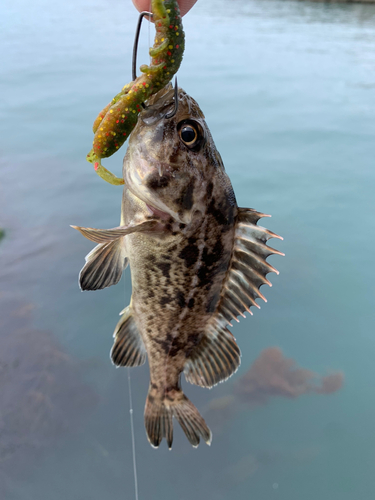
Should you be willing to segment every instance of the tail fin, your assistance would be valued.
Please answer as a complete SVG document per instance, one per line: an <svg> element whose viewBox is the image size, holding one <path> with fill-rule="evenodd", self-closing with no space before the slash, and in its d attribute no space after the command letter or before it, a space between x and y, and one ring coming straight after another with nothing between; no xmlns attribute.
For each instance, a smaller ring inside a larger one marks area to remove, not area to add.
<svg viewBox="0 0 375 500"><path fill-rule="evenodd" d="M210 446L212 437L211 432L197 409L183 393L180 389L173 391L173 397L161 397L151 386L147 397L145 409L145 424L147 436L149 441L152 446L157 448L160 444L163 438L166 438L169 449L172 449L173 435L173 428L172 417L174 416L178 421L190 443L196 448L199 444L201 436L206 443Z"/></svg>

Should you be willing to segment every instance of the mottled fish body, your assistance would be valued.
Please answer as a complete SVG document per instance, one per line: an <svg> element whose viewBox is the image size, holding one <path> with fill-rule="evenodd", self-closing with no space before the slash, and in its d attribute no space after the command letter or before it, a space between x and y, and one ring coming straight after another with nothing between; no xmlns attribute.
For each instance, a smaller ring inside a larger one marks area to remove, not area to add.
<svg viewBox="0 0 375 500"><path fill-rule="evenodd" d="M250 209L238 209L231 184L198 104L180 88L178 92L178 109L173 116L170 109L175 106L172 89L168 87L151 98L130 138L123 169L125 184L122 205L121 226L108 230L78 228L85 236L99 244L86 258L86 264L80 273L80 285L83 290L101 289L118 282L126 265L130 263L132 279L132 297L130 305L125 309L115 331L115 339L111 354L113 362L118 366L139 366L148 358L150 370L150 386L145 409L145 423L148 439L153 446L158 446L164 436L170 448L173 440L172 416L176 418L193 446L198 446L201 436L208 445L211 441L211 432L198 411L181 390L180 381L182 371L189 382L204 387L210 387L230 377L240 365L240 351L233 336L227 328L228 324L253 306L259 307L255 299L264 298L259 289L262 284L269 283L265 274L276 270L265 261L269 254L279 252L267 246L266 241L276 235L256 225L262 214Z"/></svg>

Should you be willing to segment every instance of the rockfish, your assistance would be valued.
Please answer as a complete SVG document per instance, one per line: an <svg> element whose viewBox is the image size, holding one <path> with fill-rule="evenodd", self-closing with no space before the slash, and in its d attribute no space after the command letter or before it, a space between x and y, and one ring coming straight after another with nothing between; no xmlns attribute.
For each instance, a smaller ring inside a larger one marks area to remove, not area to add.
<svg viewBox="0 0 375 500"><path fill-rule="evenodd" d="M144 415L148 441L157 448L164 437L171 449L173 437L172 417L176 417L192 446L198 446L201 436L208 445L211 441L211 432L196 408L181 390L180 380L182 371L189 383L209 388L231 376L240 365L240 350L228 326L252 306L259 307L256 298L265 299L259 289L262 284L271 284L265 276L270 272L277 272L265 259L271 254L284 254L265 245L268 239L279 236L257 225L257 221L265 215L252 209L238 207L233 189L200 108L196 101L181 89L173 90L170 85L148 100L131 135L123 165L124 187L120 226L106 230L73 226L89 239L99 244L88 254L79 278L81 290L98 290L118 283L127 264L131 267L132 297L115 329L111 359L116 366L142 366L148 356L150 372L150 383Z"/></svg>

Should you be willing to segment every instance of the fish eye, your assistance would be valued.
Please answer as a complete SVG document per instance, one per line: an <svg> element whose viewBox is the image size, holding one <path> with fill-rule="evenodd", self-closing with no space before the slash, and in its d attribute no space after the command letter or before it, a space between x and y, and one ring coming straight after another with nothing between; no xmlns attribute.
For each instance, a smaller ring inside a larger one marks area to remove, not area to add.
<svg viewBox="0 0 375 500"><path fill-rule="evenodd" d="M181 140L188 148L192 149L198 146L201 142L203 135L200 128L198 124L189 120L184 120L178 124L178 130L179 136Z"/></svg>
<svg viewBox="0 0 375 500"><path fill-rule="evenodd" d="M180 136L183 142L187 145L192 145L195 141L197 137L197 133L195 129L190 125L186 125L181 128L180 132Z"/></svg>

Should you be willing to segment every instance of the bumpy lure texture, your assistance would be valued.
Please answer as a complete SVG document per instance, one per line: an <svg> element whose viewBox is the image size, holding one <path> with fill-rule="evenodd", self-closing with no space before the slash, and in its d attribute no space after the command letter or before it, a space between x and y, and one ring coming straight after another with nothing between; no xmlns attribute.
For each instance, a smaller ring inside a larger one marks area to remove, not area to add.
<svg viewBox="0 0 375 500"><path fill-rule="evenodd" d="M176 0L152 0L151 9L156 30L154 45L149 51L152 61L150 66L142 65L140 69L142 73L136 80L125 86L99 114L94 123L93 128L94 135L93 148L87 156L87 160L93 164L98 175L108 182L115 185L124 184L124 180L116 176L101 165L101 159L108 157L115 153L124 143L137 123L138 115L141 110L141 104L154 94L166 86L178 69L182 60L184 49L184 35L179 7Z"/></svg>

